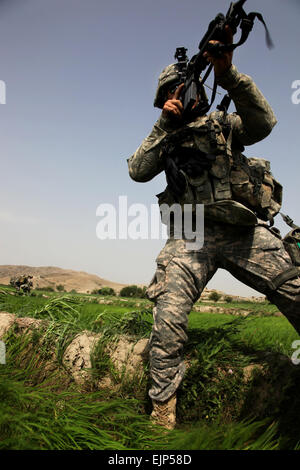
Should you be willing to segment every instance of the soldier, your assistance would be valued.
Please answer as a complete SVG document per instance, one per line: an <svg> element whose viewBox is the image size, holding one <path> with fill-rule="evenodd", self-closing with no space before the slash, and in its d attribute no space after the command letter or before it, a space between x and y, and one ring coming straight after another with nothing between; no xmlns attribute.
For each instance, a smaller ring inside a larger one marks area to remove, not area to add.
<svg viewBox="0 0 300 470"><path fill-rule="evenodd" d="M12 286L16 288L17 292L23 293L27 293L29 294L33 286L33 284L32 280L33 276L24 274L22 276L16 277L11 278L10 283Z"/></svg>
<svg viewBox="0 0 300 470"><path fill-rule="evenodd" d="M28 293L29 294L33 286L33 283L31 279L34 277L31 275L27 275L25 276L24 277L24 281L21 285L20 288L24 293Z"/></svg>
<svg viewBox="0 0 300 470"><path fill-rule="evenodd" d="M179 99L183 84L174 89L179 77L176 63L169 66L160 75L154 105L163 110L148 137L128 160L129 172L132 179L138 182L147 182L165 169L168 185L164 193L158 195L159 203L181 203L204 204L204 243L201 249L192 250L187 248L185 239L172 236L172 226L168 241L156 259L157 269L147 291L148 296L155 304L153 311L154 323L149 344L150 374L152 383L149 392L153 407L151 416L154 421L168 429L173 429L176 423L176 391L184 376L183 348L187 338L188 315L203 290L218 268L224 268L240 281L266 295L270 301L276 305L300 334L300 280L279 235L267 222L280 210L280 194L276 196L275 189L280 192L280 187L266 167L261 180L252 178L245 158L242 154L243 146L251 145L267 137L276 123L276 119L270 106L251 78L239 72L232 62L232 53L227 52L219 59L206 54L207 60L213 64L217 83L226 90L235 104L236 112L229 114L219 111L212 112L209 116L196 116L188 123L182 120L183 105ZM164 143L171 136L180 136L175 147L175 153L178 157L172 174L168 176L169 162ZM197 153L204 163L200 169L197 165ZM228 42L232 42L232 32L227 28ZM176 191L176 186L181 184L181 191ZM254 159L252 164L262 163ZM215 159L210 159L212 153Z"/></svg>

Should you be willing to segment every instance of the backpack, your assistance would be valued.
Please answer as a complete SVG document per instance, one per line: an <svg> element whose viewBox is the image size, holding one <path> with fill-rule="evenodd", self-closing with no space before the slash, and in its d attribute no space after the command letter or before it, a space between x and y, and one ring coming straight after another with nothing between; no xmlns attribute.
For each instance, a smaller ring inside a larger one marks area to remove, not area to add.
<svg viewBox="0 0 300 470"><path fill-rule="evenodd" d="M272 175L269 161L261 158L251 157L247 158L244 154L239 154L238 159L234 159L230 174L230 178L233 197L234 199L250 208L257 216L263 220L268 221L273 225L275 216L279 213L282 203L282 186Z"/></svg>

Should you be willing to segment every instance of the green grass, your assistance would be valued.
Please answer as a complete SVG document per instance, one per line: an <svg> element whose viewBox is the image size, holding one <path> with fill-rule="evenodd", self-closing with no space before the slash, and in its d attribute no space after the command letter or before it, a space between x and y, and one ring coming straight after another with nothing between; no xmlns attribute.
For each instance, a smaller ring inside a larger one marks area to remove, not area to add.
<svg viewBox="0 0 300 470"><path fill-rule="evenodd" d="M171 448L179 450L264 450L279 450L279 442L276 436L278 430L277 425L270 420L266 419L261 421L254 422L250 420L227 424L215 422L212 426L205 423L197 424L190 427L188 431L175 431L171 439Z"/></svg>
<svg viewBox="0 0 300 470"><path fill-rule="evenodd" d="M247 309L252 313L246 317L232 315L190 312L189 320L189 339L185 348L185 356L189 366L178 392L178 428L167 435L149 423L151 404L147 394L147 366L145 378L125 379L116 391L108 389L95 392L94 381L114 370L105 351L104 345L121 334L130 334L137 338L149 337L153 321L148 301L141 299L129 299L127 303L118 298L76 294L72 295L47 293L48 298L41 297L41 292L34 296L16 296L8 294L12 289L0 289L0 311L12 312L19 316L29 316L47 321L41 330L28 335L19 336L17 331L10 331L5 338L7 350L7 365L0 365L0 449L154 449L292 449L300 447L298 416L300 412L300 399L299 395L300 377L297 367L291 370L280 362L280 354L290 356L293 351L290 344L299 337L284 317L271 316L278 310L268 303L224 304L228 308ZM83 388L73 382L62 364L64 350L76 334L84 330L103 334L93 353L90 380ZM243 378L244 368L254 363L262 365L263 370L259 371L246 383ZM98 303L99 298L112 301L109 305ZM114 381L123 380L118 374L113 375Z"/></svg>
<svg viewBox="0 0 300 470"><path fill-rule="evenodd" d="M65 373L59 366L45 378L44 371L45 359L38 347L33 347L28 355L28 347L33 341L32 336L14 337L12 332L7 338L9 347L6 366L0 368L0 450L10 449L21 450L27 449L38 450L46 449L53 450L127 450L200 449L276 449L279 445L275 435L277 428L266 421L233 423L228 426L221 423L201 423L166 434L162 430L151 425L143 409L144 403L137 399L109 398L105 392L82 392L73 384L69 384Z"/></svg>
<svg viewBox="0 0 300 470"><path fill-rule="evenodd" d="M235 333L231 335L232 341L239 341L243 344L245 349L264 350L279 352L290 356L294 350L291 347L293 341L299 339L299 335L284 317L258 317L254 316L242 317L237 317L227 314L221 314L201 313L191 312L189 319L189 328L193 330L199 328L205 331L216 328L221 328L231 324L235 327Z"/></svg>
<svg viewBox="0 0 300 470"><path fill-rule="evenodd" d="M245 301L237 302L232 302L228 303L224 302L220 302L220 301L216 303L212 302L203 302L199 301L196 306L212 306L224 308L229 309L234 309L238 311L242 311L247 310L252 313L259 314L273 314L278 312L278 308L274 305L270 304L268 301L260 302L249 302L251 301L243 302Z"/></svg>
<svg viewBox="0 0 300 470"><path fill-rule="evenodd" d="M7 365L0 367L0 449L19 449L81 450L79 449L100 450L114 449L118 450L155 448L155 444L166 440L160 430L150 429L149 421L140 411L141 404L136 399L107 399L105 392L84 393L68 383L64 384L65 378L63 370L58 369L51 373L40 383L40 376L45 365L41 359L39 349L32 349L30 358L23 355L29 343L28 338L24 337L15 340L15 346L8 349Z"/></svg>

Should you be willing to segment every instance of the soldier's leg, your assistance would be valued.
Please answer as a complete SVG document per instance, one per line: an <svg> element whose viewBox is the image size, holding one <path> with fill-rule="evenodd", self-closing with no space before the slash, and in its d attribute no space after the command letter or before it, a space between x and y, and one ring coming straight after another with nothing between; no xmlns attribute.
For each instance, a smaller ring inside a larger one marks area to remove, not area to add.
<svg viewBox="0 0 300 470"><path fill-rule="evenodd" d="M206 248L196 252L188 251L184 249L185 240L170 240L157 258L157 271L147 291L148 297L155 301L154 313L154 323L150 340L150 372L152 383L149 393L152 400L163 402L169 399L177 389L183 377L185 370L183 359L183 347L187 339L188 316L194 303L199 297L204 287L216 271L212 254Z"/></svg>
<svg viewBox="0 0 300 470"><path fill-rule="evenodd" d="M292 273L293 267L291 260L284 247L282 240L275 235L266 225L259 225L252 229L227 229L222 241L219 242L220 250L218 256L221 261L219 266L225 268L235 277L249 286L266 295L271 302L275 304L286 317L300 335L300 277L294 276L289 280L289 273ZM287 280L283 280L285 275Z"/></svg>

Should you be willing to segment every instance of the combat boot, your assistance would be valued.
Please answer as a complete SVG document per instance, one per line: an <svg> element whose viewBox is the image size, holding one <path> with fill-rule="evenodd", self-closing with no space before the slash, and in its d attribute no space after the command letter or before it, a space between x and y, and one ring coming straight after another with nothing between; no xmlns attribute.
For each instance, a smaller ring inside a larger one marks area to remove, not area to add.
<svg viewBox="0 0 300 470"><path fill-rule="evenodd" d="M167 429L170 430L174 429L176 424L176 394L173 394L169 399L163 402L152 400L153 408L151 415L151 421L156 424L162 426Z"/></svg>

